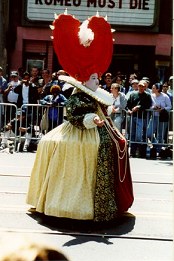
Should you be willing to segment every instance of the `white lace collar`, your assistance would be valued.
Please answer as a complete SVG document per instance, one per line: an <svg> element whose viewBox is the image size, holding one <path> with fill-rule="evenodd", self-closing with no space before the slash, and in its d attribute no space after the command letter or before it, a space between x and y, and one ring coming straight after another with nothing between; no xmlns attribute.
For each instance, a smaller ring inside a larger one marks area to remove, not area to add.
<svg viewBox="0 0 174 261"><path fill-rule="evenodd" d="M83 84L72 77L68 76L61 75L60 74L59 79L64 81L81 90L95 99L99 102L105 105L112 105L113 101L111 94L104 90L105 89L98 88L95 92L89 89L84 85Z"/></svg>

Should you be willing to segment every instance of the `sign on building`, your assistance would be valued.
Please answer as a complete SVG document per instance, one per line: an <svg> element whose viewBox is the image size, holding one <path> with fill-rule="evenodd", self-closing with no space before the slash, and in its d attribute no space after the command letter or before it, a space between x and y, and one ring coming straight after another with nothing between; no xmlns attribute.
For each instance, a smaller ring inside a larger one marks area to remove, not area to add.
<svg viewBox="0 0 174 261"><path fill-rule="evenodd" d="M156 6L157 0L96 0L27 0L27 18L32 21L54 21L54 13L59 14L64 13L65 9L67 9L68 13L73 15L81 21L83 21L92 16L98 11L100 16L107 16L108 22L112 25L135 26L143 26L150 27L154 25L157 8Z"/></svg>

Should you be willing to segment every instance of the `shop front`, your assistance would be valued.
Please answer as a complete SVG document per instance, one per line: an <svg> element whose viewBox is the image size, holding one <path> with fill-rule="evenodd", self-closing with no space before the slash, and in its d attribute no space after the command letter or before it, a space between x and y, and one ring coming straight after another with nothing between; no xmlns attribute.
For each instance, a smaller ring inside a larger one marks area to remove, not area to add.
<svg viewBox="0 0 174 261"><path fill-rule="evenodd" d="M70 1L38 0L33 1L29 0L23 4L23 13L22 24L17 27L16 35L16 44L14 49L10 58L10 68L15 69L22 67L26 70L30 70L32 64L38 66L40 69L47 68L51 71L56 71L61 68L54 52L51 38L52 32L48 25L52 23L54 17L54 13L58 14L63 13L66 9L69 14L75 15L76 18L82 21L93 15L98 15L105 16L115 31L113 34L114 44L114 49L112 62L108 70L114 74L120 70L125 76L134 71L152 78L158 77L162 80L172 74L172 34L160 32L159 24L160 10L159 1L154 0L150 1L146 0L104 1L99 0L97 1Z"/></svg>

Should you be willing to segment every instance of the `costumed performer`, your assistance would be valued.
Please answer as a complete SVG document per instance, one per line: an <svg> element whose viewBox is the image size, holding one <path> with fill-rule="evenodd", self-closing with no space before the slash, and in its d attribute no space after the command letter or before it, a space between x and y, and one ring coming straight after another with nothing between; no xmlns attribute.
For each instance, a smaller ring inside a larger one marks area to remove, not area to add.
<svg viewBox="0 0 174 261"><path fill-rule="evenodd" d="M76 219L81 220L110 221L116 217L118 213L129 210L133 202L133 192L129 161L126 139L121 134L113 125L109 117L107 117L107 107L112 104L112 98L110 94L99 87L99 78L107 69L111 61L113 48L113 44L111 28L108 22L102 17L94 16L80 24L79 20L68 14L61 14L53 21L53 45L59 61L63 68L70 76L60 76L60 79L74 86L74 90L66 104L67 116L67 121L46 134L39 143L34 164L31 175L27 199L27 203L35 207L36 211L52 216Z"/></svg>

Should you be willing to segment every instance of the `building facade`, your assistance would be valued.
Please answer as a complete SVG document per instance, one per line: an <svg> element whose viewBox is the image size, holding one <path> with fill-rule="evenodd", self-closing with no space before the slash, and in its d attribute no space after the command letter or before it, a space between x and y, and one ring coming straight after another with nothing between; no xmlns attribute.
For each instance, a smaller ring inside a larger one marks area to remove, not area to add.
<svg viewBox="0 0 174 261"><path fill-rule="evenodd" d="M163 81L172 75L172 54L173 50L172 33L172 0L116 0L60 0L15 0L9 1L9 28L7 34L7 50L8 64L7 71L15 70L21 67L28 71L33 66L38 66L40 69L47 68L52 72L62 68L61 67L54 52L51 38L52 32L49 26L54 19L54 13L58 14L62 13L67 9L68 13L73 15L82 22L89 17L98 13L102 16L107 16L107 20L115 31L113 34L114 44L114 50L112 62L108 70L115 75L119 70L125 77L131 73L136 72L143 76L148 76L153 81L159 80Z"/></svg>

